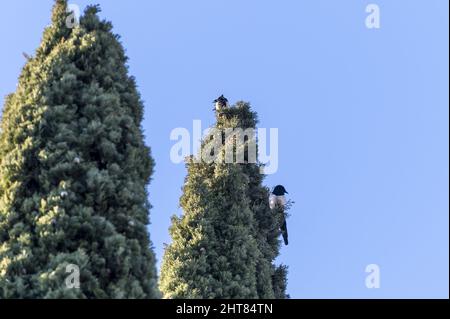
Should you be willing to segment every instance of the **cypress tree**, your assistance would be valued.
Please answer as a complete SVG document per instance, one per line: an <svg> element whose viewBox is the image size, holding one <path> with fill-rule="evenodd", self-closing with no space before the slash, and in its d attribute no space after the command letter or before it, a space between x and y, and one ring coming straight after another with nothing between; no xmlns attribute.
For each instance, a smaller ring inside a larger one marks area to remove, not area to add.
<svg viewBox="0 0 450 319"><path fill-rule="evenodd" d="M188 171L180 203L184 213L181 217L172 217L171 235L172 243L166 248L161 271L160 288L166 298L286 298L286 267L282 266L276 267L273 262L279 252L280 242L278 238L281 215L270 210L268 201L269 190L262 186L263 176L260 172L261 164L248 161L250 145L256 142L255 136L249 136L244 145L239 146L235 139L229 138L223 133L228 129L255 129L257 122L256 113L252 112L249 103L239 102L234 106L217 111L217 123L213 126L221 132L222 139L219 151L213 155L215 162L200 161L201 155L188 158L186 166ZM235 154L244 153L245 163L224 162L224 153L230 146ZM208 151L214 140L209 135L202 143L202 152Z"/></svg>
<svg viewBox="0 0 450 319"><path fill-rule="evenodd" d="M30 57L22 71L16 92L7 97L3 110L0 144L0 298L157 298L155 260L147 228L149 207L146 186L150 179L154 165L149 148L145 146L142 128L143 106L133 78L129 76L125 53L118 36L112 33L112 24L99 19L97 6L88 7L76 27L70 28L66 21L68 17L66 0L56 0L53 10L52 23L44 32L43 39L34 57ZM67 286L68 265L78 266L80 274L80 285L78 289Z"/></svg>

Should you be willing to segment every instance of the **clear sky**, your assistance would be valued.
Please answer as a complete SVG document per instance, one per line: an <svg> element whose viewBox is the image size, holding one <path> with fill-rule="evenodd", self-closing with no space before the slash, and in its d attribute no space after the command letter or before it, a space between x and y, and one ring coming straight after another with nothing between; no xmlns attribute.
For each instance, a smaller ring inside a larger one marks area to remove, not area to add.
<svg viewBox="0 0 450 319"><path fill-rule="evenodd" d="M128 55L131 74L136 77L145 105L145 134L156 161L156 172L150 187L151 215L151 237L160 263L164 243L170 243L168 231L171 215L181 213L178 202L186 171L183 164L175 165L170 161L169 152L174 142L169 139L171 130L177 127L192 128L192 120L199 119L208 127L214 120L211 101L222 93L232 101L249 100L259 115L261 127L279 129L279 171L265 180L268 186L284 184L295 202L289 221L290 245L283 248L279 261L290 266L288 293L295 298L338 298L449 297L449 187L448 0L442 0L350 0L281 0L214 0L118 1L92 0L102 6L101 16L113 22L115 32L120 34ZM49 23L52 0L8 0L1 3L0 100L2 106L5 94L14 91L18 76L25 61L22 52L33 53L40 41L44 26ZM368 29L365 24L366 7L370 2L380 6L381 29ZM365 283L367 264L379 264L381 284L380 289L367 289ZM92 1L74 0L82 9Z"/></svg>

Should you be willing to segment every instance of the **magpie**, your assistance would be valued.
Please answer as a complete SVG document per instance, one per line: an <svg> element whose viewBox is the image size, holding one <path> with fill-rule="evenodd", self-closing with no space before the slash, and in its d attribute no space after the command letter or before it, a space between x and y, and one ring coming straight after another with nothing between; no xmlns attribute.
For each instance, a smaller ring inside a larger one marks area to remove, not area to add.
<svg viewBox="0 0 450 319"><path fill-rule="evenodd" d="M280 207L281 208L283 212L282 221L281 227L280 227L284 242L287 247L288 243L288 237L287 224L284 213L284 206L286 205L286 201L285 194L289 194L288 193L285 188L281 185L277 185L272 192L269 198L269 205L272 210L276 208L276 207Z"/></svg>
<svg viewBox="0 0 450 319"><path fill-rule="evenodd" d="M215 103L215 111L221 111L223 109L228 107L228 99L225 98L224 95L221 95L221 96L212 102Z"/></svg>

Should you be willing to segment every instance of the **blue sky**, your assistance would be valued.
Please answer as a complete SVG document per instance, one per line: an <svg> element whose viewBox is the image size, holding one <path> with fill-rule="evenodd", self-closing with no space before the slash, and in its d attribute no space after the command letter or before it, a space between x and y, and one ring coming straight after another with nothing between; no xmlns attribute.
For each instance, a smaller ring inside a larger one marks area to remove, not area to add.
<svg viewBox="0 0 450 319"><path fill-rule="evenodd" d="M169 243L170 215L181 213L178 202L186 172L183 164L175 165L170 161L169 152L174 143L169 138L171 130L178 127L192 128L192 121L198 118L206 127L213 123L212 100L222 93L232 101L249 100L259 115L261 127L279 129L279 171L266 179L266 185L284 184L295 202L289 222L290 245L283 248L279 261L290 266L288 293L295 298L449 298L449 191L448 0L361 1L307 0L271 0L116 1L94 0L102 6L101 16L113 22L115 32L120 34L128 55L131 74L136 77L145 105L145 134L156 161L156 171L149 189L152 204L150 232L160 262L164 243ZM25 62L21 52L33 53L40 41L44 26L49 23L52 0L2 2L0 66L0 103L14 89L21 69ZM381 29L366 29L366 5L370 3L378 4L381 11ZM365 267L374 263L380 266L380 289L367 289ZM72 1L83 9L90 1Z"/></svg>

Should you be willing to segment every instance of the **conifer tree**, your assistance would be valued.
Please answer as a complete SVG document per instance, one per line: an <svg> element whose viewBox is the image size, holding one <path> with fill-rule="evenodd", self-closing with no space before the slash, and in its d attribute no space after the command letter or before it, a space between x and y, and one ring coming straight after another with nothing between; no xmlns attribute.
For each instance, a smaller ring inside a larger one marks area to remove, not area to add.
<svg viewBox="0 0 450 319"><path fill-rule="evenodd" d="M239 102L234 106L217 111L217 122L214 127L221 132L222 146L216 154L212 154L215 159L213 163L199 160L202 154L188 158L187 165L188 172L180 201L184 214L180 217L173 216L171 229L172 243L166 248L161 271L160 288L165 298L286 298L286 266L276 267L273 262L279 251L280 244L279 235L280 215L270 210L268 201L269 190L262 186L263 176L260 172L260 164L248 160L251 142L256 145L255 136L249 136L244 145L239 146L235 136L227 136L224 132L228 129L254 129L257 123L256 114L252 112L248 103ZM224 154L230 146L236 158L232 164L224 160ZM209 151L213 139L207 137L202 143L202 152ZM237 163L238 152L244 152L245 163Z"/></svg>
<svg viewBox="0 0 450 319"><path fill-rule="evenodd" d="M143 116L143 106L133 78L128 75L125 53L117 35L112 33L112 24L99 19L97 6L88 7L76 27L68 27L67 0L56 0L53 10L52 23L44 32L42 43L23 68L16 92L8 96L5 102L1 126L0 153L0 298L157 298L155 259L147 229L149 207L146 188L154 167L149 148L145 146L141 123ZM68 275L77 275L71 265L79 268L79 288L67 284Z"/></svg>

